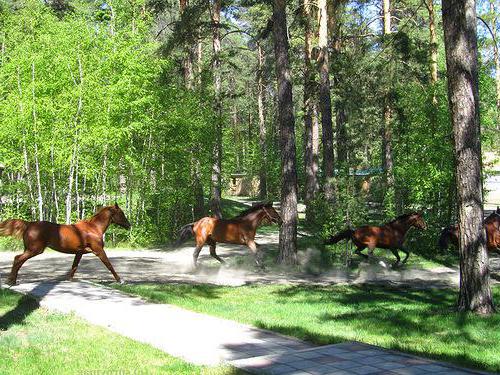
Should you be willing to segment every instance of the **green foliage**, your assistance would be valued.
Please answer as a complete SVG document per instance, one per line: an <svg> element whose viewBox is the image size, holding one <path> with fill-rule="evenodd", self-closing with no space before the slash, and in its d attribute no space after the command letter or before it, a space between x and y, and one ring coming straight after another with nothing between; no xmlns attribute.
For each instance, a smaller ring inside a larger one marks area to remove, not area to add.
<svg viewBox="0 0 500 375"><path fill-rule="evenodd" d="M204 158L212 148L211 122L214 117L208 101L197 93L185 90L176 83L175 70L170 61L158 57L156 53L158 46L149 36L150 14L139 11L141 4L135 2L133 7L119 1L113 3L114 19L101 16L106 8L75 2L76 12L59 19L43 3L27 0L18 4L15 10L5 5L8 10L4 15L5 31L3 35L4 50L0 72L0 115L2 122L0 137L0 160L5 166L1 195L5 198L1 218L16 216L37 219L41 209L44 219L64 222L68 208L72 221L91 215L98 205L109 204L116 200L123 205L133 225L130 234L120 230L113 230L113 239L139 245L168 240L181 223L191 221L192 187L190 168L192 157ZM208 165L203 165L202 178L208 180Z"/></svg>

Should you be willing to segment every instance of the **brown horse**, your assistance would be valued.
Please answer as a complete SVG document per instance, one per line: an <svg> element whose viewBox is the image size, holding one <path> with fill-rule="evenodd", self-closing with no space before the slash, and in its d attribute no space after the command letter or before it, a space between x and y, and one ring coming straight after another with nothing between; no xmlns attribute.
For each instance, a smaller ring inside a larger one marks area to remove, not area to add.
<svg viewBox="0 0 500 375"><path fill-rule="evenodd" d="M186 225L182 227L179 233L179 238L176 243L177 247L192 236L195 236L196 246L193 255L193 265L197 268L197 259L202 248L207 243L210 247L210 255L222 263L225 261L216 254L216 242L246 245L254 255L257 265L261 266L258 256L257 244L255 242L256 229L266 222L281 225L282 221L281 217L272 206L272 203L265 203L256 205L246 210L236 217L231 219L226 220L213 217L205 217L195 222Z"/></svg>
<svg viewBox="0 0 500 375"><path fill-rule="evenodd" d="M369 256L373 256L373 252L375 248L389 249L397 259L396 266L400 263L400 259L398 249L402 250L406 255L403 264L407 261L409 254L408 250L404 246L404 242L408 231L411 227L415 227L419 229L426 229L426 224L421 213L414 212L400 216L394 220L382 226L364 226L354 229L348 229L333 236L324 243L327 244L334 244L343 239L351 240L357 247L355 253L368 259L366 254L360 252L367 247L369 248Z"/></svg>
<svg viewBox="0 0 500 375"><path fill-rule="evenodd" d="M486 233L486 238L487 240L486 245L488 251L494 251L500 254L500 207L496 207L498 208L484 220L484 225ZM443 250L447 250L449 243L453 244L457 249L459 245L459 228L457 224L451 225L443 229L438 240L438 246Z"/></svg>
<svg viewBox="0 0 500 375"><path fill-rule="evenodd" d="M112 222L128 230L131 226L120 207L116 204L101 209L89 220L80 221L72 225L57 224L52 222L42 221L29 222L17 219L12 219L0 222L0 236L13 236L23 239L25 251L15 257L10 275L7 282L10 286L16 283L18 272L22 265L29 259L42 253L48 247L60 252L70 254L75 254L73 265L68 275L69 279L73 278L83 254L93 253L100 259L113 275L117 282L122 282L110 262L104 250L103 235Z"/></svg>

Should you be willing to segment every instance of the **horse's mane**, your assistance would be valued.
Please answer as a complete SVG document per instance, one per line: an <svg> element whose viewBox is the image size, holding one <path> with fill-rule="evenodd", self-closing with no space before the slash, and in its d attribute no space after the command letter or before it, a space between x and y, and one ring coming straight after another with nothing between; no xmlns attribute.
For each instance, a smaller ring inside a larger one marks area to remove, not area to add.
<svg viewBox="0 0 500 375"><path fill-rule="evenodd" d="M393 220L387 223L387 224L391 224L399 221L407 219L411 216L415 215L419 215L418 214L417 212L411 212L409 213L408 213L401 215L397 217Z"/></svg>
<svg viewBox="0 0 500 375"><path fill-rule="evenodd" d="M245 216L251 213L259 210L265 207L270 208L272 207L272 203L259 203L243 211L237 216L234 218L240 218Z"/></svg>
<svg viewBox="0 0 500 375"><path fill-rule="evenodd" d="M500 214L495 211L494 211L487 217L486 218L484 221L486 223L491 221L495 221L500 220Z"/></svg>

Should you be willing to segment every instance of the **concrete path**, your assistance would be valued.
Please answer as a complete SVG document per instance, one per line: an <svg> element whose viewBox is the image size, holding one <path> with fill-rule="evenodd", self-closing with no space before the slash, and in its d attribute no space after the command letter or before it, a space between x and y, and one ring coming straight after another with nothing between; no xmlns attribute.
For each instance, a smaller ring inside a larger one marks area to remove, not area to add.
<svg viewBox="0 0 500 375"><path fill-rule="evenodd" d="M195 364L212 365L227 363L251 373L284 374L334 374L338 375L355 374L361 375L366 374L432 374L449 375L480 374L476 372L458 368L448 364L428 360L359 343L347 343L317 347L299 340L231 321L197 313L169 305L148 303L139 298L130 296L115 290L88 282L64 282L49 282L21 284L11 288L15 291L32 294L40 299L40 306L65 313L73 313L93 324L101 326L120 334L153 346L170 354Z"/></svg>
<svg viewBox="0 0 500 375"><path fill-rule="evenodd" d="M170 305L148 303L139 298L133 297L112 289L85 282L45 282L21 284L11 288L15 291L32 294L40 299L40 305L51 310L67 313L73 313L93 324L101 326L120 334L151 345L168 353L192 363L206 365L214 365L231 360L271 354L278 354L313 347L307 343L235 322L197 313Z"/></svg>

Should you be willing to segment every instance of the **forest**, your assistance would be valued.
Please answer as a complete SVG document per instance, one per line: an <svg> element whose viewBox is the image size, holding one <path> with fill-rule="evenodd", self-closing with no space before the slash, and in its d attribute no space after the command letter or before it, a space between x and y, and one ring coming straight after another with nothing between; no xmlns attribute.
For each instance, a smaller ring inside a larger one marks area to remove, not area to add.
<svg viewBox="0 0 500 375"><path fill-rule="evenodd" d="M99 206L119 202L133 225L130 232L114 228L112 240L138 247L171 242L182 225L208 214L220 215L220 205L234 175L242 174L258 182L257 199L281 201L285 222L297 222L297 201L305 204L305 218L299 222L319 240L347 226L381 222L412 210L423 210L429 228L414 245L421 254L436 253L435 239L441 228L458 220L452 129L448 99L445 52L441 4L432 0L281 1L235 0L114 0L110 1L60 0L2 0L0 11L0 210L1 216L71 223L91 215ZM498 1L477 1L477 30L481 143L483 151L498 151L500 106L500 61L495 41L498 30ZM282 229L283 243L295 243L296 232Z"/></svg>

